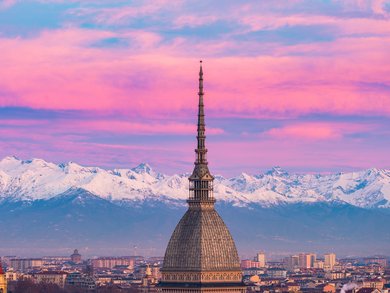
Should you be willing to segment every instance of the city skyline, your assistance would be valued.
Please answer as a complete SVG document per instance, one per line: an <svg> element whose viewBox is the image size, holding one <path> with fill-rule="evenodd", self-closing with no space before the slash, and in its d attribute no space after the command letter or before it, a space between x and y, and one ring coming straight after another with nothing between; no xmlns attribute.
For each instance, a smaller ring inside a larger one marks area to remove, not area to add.
<svg viewBox="0 0 390 293"><path fill-rule="evenodd" d="M291 172L306 173L328 173L354 171L372 167L389 168L390 162L387 153L390 118L389 68L386 57L390 48L388 22L390 8L389 1L296 1L279 4L275 1L252 3L229 1L216 1L212 6L193 1L157 1L153 6L144 1L125 2L63 1L7 1L0 2L0 45L2 49L0 75L0 157L15 155L23 159L38 158L56 162L76 161L82 164L108 168L134 166L143 161L164 172L171 174L191 169L193 157L194 110L196 82L190 78L197 72L197 61L203 58L207 71L208 123L212 173L232 176L243 172L255 173L279 165Z"/></svg>
<svg viewBox="0 0 390 293"><path fill-rule="evenodd" d="M20 292L16 288L21 285L41 293L40 288L46 287L45 292L61 293L74 292L79 288L87 288L91 292L106 292L115 288L117 292L162 292L157 290L159 279L164 278L163 257L126 256L116 257L111 256L87 258L76 250L69 256L49 256L38 258L23 258L11 256L5 256L0 259L0 290L8 287L11 292ZM390 259L382 257L348 258L341 258L332 253L325 254L323 259L314 253L301 253L294 255L290 255L278 261L270 261L267 254L261 253L241 260L242 278L246 288L245 292L279 292L284 289L282 292L342 292L353 289L353 293L367 292L387 293L390 286L388 264Z"/></svg>
<svg viewBox="0 0 390 293"><path fill-rule="evenodd" d="M95 292L238 293L258 292L263 293L297 292L306 293L390 293L390 287L390 192L390 68L388 60L390 49L390 0L199 1L191 0L0 0L0 293L46 292L51 293Z"/></svg>

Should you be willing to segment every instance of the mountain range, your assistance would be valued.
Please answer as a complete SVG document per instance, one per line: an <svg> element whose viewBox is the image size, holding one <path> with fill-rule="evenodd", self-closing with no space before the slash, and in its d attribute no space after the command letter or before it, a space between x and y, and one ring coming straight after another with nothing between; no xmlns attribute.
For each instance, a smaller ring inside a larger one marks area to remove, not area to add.
<svg viewBox="0 0 390 293"><path fill-rule="evenodd" d="M15 157L6 157L0 161L0 254L63 254L77 246L87 254L108 254L113 255L139 253L150 255L161 255L177 222L185 211L188 192L188 174L166 175L153 170L149 165L144 163L134 168L106 170L98 167L86 167L75 163L55 164L40 159L22 160ZM214 195L217 200L217 208L231 230L242 256L250 255L258 250L264 250L280 255L306 250L322 252L335 251L344 255L390 253L388 244L390 237L390 170L374 168L350 173L324 174L290 174L278 166L264 173L252 175L244 173L232 178L216 176Z"/></svg>

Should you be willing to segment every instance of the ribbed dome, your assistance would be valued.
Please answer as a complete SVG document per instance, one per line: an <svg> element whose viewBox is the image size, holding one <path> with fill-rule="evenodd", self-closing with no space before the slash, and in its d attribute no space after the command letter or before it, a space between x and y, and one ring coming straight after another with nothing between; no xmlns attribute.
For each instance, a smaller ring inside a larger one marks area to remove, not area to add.
<svg viewBox="0 0 390 293"><path fill-rule="evenodd" d="M172 235L165 253L163 267L163 271L227 271L240 270L240 265L237 250L231 235L228 229L216 210L212 209L195 209L189 208L176 227Z"/></svg>

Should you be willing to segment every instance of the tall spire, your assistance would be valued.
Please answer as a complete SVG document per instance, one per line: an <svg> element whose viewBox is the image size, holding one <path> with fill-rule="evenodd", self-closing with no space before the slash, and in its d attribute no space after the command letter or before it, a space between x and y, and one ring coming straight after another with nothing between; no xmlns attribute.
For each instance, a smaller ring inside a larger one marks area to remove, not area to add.
<svg viewBox="0 0 390 293"><path fill-rule="evenodd" d="M197 134L197 148L195 149L196 157L194 164L195 166L192 174L189 178L190 184L190 195L189 202L203 202L212 203L215 201L213 197L213 182L214 178L211 174L208 168L207 155L207 149L205 143L206 138L205 131L206 131L205 126L204 98L203 83L203 74L202 61L200 61L199 80L199 90L198 94L199 98L198 109Z"/></svg>
<svg viewBox="0 0 390 293"><path fill-rule="evenodd" d="M205 146L205 138L206 140L205 131L205 125L204 102L203 80L203 76L202 61L200 61L199 82L199 93L198 91L199 98L198 113L197 136L197 147L196 152L197 156L195 164L207 164L207 160L206 156L207 150Z"/></svg>

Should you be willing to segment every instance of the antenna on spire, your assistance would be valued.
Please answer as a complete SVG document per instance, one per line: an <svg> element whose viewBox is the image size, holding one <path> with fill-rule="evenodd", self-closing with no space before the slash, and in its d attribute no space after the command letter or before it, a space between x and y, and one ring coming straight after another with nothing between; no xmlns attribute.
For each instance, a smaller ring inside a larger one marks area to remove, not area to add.
<svg viewBox="0 0 390 293"><path fill-rule="evenodd" d="M199 91L198 95L199 95L201 101L200 101L203 105L203 94L204 96L203 87L203 73L202 64L202 60L200 60L200 64L199 79Z"/></svg>

